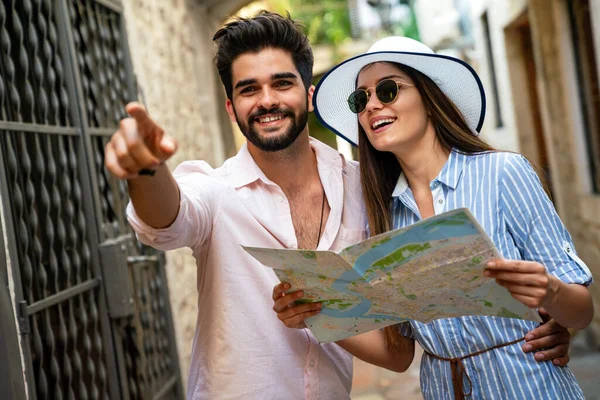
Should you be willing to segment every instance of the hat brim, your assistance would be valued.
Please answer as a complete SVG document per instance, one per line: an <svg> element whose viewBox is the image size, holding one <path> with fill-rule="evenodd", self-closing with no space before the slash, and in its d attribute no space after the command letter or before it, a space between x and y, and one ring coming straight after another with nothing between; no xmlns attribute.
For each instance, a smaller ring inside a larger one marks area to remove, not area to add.
<svg viewBox="0 0 600 400"><path fill-rule="evenodd" d="M447 56L435 54L403 52L374 52L357 56L343 62L327 72L317 85L313 98L316 117L329 129L352 144L357 145L358 141L358 120L357 115L351 112L347 103L347 98L356 88L356 81L358 74L366 65L377 62L393 62L408 66L428 76L460 110L474 135L479 133L484 121L486 105L485 93L481 82L478 76L471 66L459 59Z"/></svg>

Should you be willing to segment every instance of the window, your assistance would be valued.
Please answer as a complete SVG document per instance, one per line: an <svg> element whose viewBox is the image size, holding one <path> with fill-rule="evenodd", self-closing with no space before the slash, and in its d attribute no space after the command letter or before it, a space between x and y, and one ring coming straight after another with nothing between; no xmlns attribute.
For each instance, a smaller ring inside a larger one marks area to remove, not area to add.
<svg viewBox="0 0 600 400"><path fill-rule="evenodd" d="M581 100L584 132L588 156L592 187L593 193L600 193L600 87L598 77L596 58L593 39L593 30L591 22L590 0L569 0L568 7L578 85L579 96Z"/></svg>

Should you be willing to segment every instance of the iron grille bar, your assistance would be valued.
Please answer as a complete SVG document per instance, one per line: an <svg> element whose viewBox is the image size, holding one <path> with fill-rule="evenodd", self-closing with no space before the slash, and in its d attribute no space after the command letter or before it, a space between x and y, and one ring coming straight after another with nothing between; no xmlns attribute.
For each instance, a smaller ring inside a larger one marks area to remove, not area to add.
<svg viewBox="0 0 600 400"><path fill-rule="evenodd" d="M153 262L154 263L161 261L158 255L152 255L148 256L144 255L145 256L129 256L127 257L127 261L130 265L144 267L147 265L143 263Z"/></svg>
<svg viewBox="0 0 600 400"><path fill-rule="evenodd" d="M118 2L114 0L92 0L95 2L118 13L122 13L123 11L123 6Z"/></svg>
<svg viewBox="0 0 600 400"><path fill-rule="evenodd" d="M130 60L121 0L1 0L0 5L0 36L11 38L0 42L0 197L5 210L8 237L16 239L0 246L0 272L6 267L2 249L6 249L17 268L13 271L18 321L14 336L22 335L23 365L13 368L19 378L24 375L30 399L157 399L184 398L164 268L165 256L138 243L126 221L125 207L128 200L126 183L110 176L103 166L104 145L126 115L122 106L136 97L135 80ZM108 277L115 279L114 269L101 269L99 247L114 239L119 240L120 276L117 281L135 285L131 294L119 293L134 310L113 315L106 298L113 300L114 285L107 286Z"/></svg>
<svg viewBox="0 0 600 400"><path fill-rule="evenodd" d="M35 133L47 134L70 135L72 136L79 135L79 129L72 127L65 127L46 125L37 124L21 123L14 122L0 121L0 131L26 132Z"/></svg>
<svg viewBox="0 0 600 400"><path fill-rule="evenodd" d="M154 396L152 400L159 400L161 399L171 391L177 383L178 381L178 375L173 375L167 382L159 392Z"/></svg>
<svg viewBox="0 0 600 400"><path fill-rule="evenodd" d="M6 235L7 239L17 237L16 226L12 211L14 199L14 195L9 191L9 178L10 174L7 173L6 146L6 140L0 140L0 200L4 213L2 217L6 231ZM2 243L3 263L3 268L7 268L8 264L7 260L10 259L13 266L12 273L14 296L14 302L17 304L24 299L23 286L20 284L21 280L21 270L18 266L21 261L19 257L17 240L7 240L6 243ZM12 378L15 370L22 371L25 378L25 386L18 388L25 398L25 393L30 392L29 399L36 399L30 394L34 387L33 383L35 378L33 371L29 367L31 364L31 349L29 345L25 344L21 348L23 360L20 357L14 360L9 378ZM0 108L2 108L4 98L0 95ZM4 57L2 61L3 63L7 62L8 57ZM4 356L3 362L8 361L9 357ZM0 25L0 34L4 28ZM2 284L8 286L7 282L3 281ZM10 342L2 340L3 343L10 343ZM20 382L15 379L14 382Z"/></svg>
<svg viewBox="0 0 600 400"><path fill-rule="evenodd" d="M0 317L2 321L0 328L0 352L2 355L2 363L0 363L0 397L9 400L25 398L25 388L21 373L22 367L17 331L14 323L13 304L9 291L8 282L8 274L3 235L0 233Z"/></svg>
<svg viewBox="0 0 600 400"><path fill-rule="evenodd" d="M32 304L27 307L27 313L29 316L59 303L67 299L95 288L101 284L101 278L94 278L69 288Z"/></svg>
<svg viewBox="0 0 600 400"><path fill-rule="evenodd" d="M91 136L112 136L115 132L115 128L88 128L88 131Z"/></svg>

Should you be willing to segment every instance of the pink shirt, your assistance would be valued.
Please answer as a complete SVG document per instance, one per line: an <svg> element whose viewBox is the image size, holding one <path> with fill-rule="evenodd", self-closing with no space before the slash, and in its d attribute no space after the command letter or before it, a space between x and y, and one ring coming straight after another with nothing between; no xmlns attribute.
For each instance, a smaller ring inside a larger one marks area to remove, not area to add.
<svg viewBox="0 0 600 400"><path fill-rule="evenodd" d="M187 397L191 399L349 399L352 380L352 356L334 343L320 345L309 330L288 329L273 312L272 289L279 281L273 271L258 262L244 251L240 245L276 248L298 248L288 202L282 190L265 176L244 146L237 155L215 170L203 161L184 162L173 172L181 191L180 210L174 223L166 229L154 229L141 222L130 203L127 210L129 220L142 242L162 250L190 247L197 262L198 316L193 346ZM352 161L344 161L338 152L312 138L311 145L316 154L319 173L331 210L318 248L338 251L365 238L366 221L359 180L358 164Z"/></svg>

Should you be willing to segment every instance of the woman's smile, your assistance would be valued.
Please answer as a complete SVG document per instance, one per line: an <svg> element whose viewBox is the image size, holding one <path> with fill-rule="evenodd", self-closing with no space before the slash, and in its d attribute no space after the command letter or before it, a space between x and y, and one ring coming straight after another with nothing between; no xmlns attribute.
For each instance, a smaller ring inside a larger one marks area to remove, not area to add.
<svg viewBox="0 0 600 400"><path fill-rule="evenodd" d="M373 118L370 120L370 124L371 130L375 133L379 133L384 131L388 129L397 119L396 117L388 116L380 116Z"/></svg>

